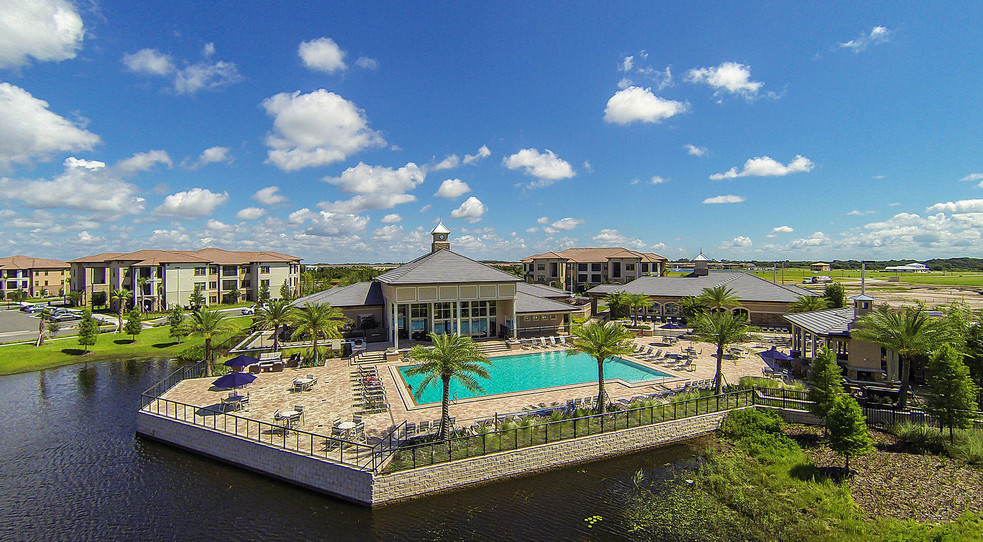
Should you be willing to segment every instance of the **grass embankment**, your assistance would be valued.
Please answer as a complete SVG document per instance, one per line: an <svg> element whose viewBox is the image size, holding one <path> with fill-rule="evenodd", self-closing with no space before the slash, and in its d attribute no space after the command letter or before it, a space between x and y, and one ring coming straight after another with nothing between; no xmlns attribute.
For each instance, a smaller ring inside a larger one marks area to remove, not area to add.
<svg viewBox="0 0 983 542"><path fill-rule="evenodd" d="M636 537L644 539L727 540L891 540L938 540L959 541L980 540L983 524L979 503L966 502L954 507L947 521L917 520L902 514L892 517L876 505L890 502L885 495L868 502L869 495L863 495L863 507L853 498L860 485L874 485L885 490L906 486L898 481L912 477L929 486L955 488L966 480L952 480L960 474L966 479L979 480L978 469L963 466L959 474L954 468L941 471L927 464L907 463L908 471L866 470L869 465L892 465L891 460L879 461L883 452L878 446L871 461L855 466L860 473L853 477L845 477L840 459L831 454L823 455L806 449L784 433L779 421L753 409L731 414L722 430L719 446L709 451L696 472L685 471L668 480L647 481L639 474L624 514ZM939 491L934 498L916 501L920 508L931 510L960 499L951 492ZM895 502L912 501L921 496L904 494L903 489ZM817 457L822 459L822 469L814 463ZM821 437L812 434L812 443Z"/></svg>
<svg viewBox="0 0 983 542"><path fill-rule="evenodd" d="M180 341L170 336L168 326L144 329L134 341L129 335L101 332L97 341L85 354L76 337L61 338L54 340L48 339L42 347L26 344L12 345L0 347L0 375L5 375L39 370L77 363L98 361L152 358L174 358L187 349L195 347L204 347L204 338L186 338ZM249 327L252 319L245 316L227 319L239 330ZM224 334L213 339L212 344L217 345L234 334Z"/></svg>

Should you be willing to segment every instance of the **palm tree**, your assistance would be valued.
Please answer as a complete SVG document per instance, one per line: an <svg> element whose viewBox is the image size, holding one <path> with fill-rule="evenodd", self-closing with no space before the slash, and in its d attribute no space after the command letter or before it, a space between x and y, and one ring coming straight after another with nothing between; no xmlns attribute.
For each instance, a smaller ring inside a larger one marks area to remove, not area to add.
<svg viewBox="0 0 983 542"><path fill-rule="evenodd" d="M235 326L227 320L225 314L216 310L208 310L204 308L198 308L190 313L189 317L184 320L184 324L187 335L201 337L205 339L206 378L211 376L212 355L211 342L213 337L220 334L235 331Z"/></svg>
<svg viewBox="0 0 983 542"><path fill-rule="evenodd" d="M716 359L715 392L718 394L722 393L723 376L722 371L722 365L723 351L726 345L750 339L750 329L747 324L747 320L742 316L736 316L727 311L704 313L698 316L694 326L695 337L700 341L715 344L717 348Z"/></svg>
<svg viewBox="0 0 983 542"><path fill-rule="evenodd" d="M713 312L720 312L726 309L739 306L740 301L733 289L724 285L721 285L710 288L704 288L698 298L700 302L706 306Z"/></svg>
<svg viewBox="0 0 983 542"><path fill-rule="evenodd" d="M585 353L596 359L598 366L598 392L597 403L599 412L603 414L606 410L606 394L604 388L603 362L614 356L632 353L634 335L622 326L613 322L603 324L596 321L592 321L572 329L573 345L567 354Z"/></svg>
<svg viewBox="0 0 983 542"><path fill-rule="evenodd" d="M274 329L274 351L279 351L279 345L278 339L280 326L287 325L290 320L290 315L293 309L287 300L279 299L270 302L263 308L258 311L254 320L262 330Z"/></svg>
<svg viewBox="0 0 983 542"><path fill-rule="evenodd" d="M163 306L164 286L162 282L159 282L156 287L156 298L157 296L156 305L156 309L158 312L162 312L167 308Z"/></svg>
<svg viewBox="0 0 983 542"><path fill-rule="evenodd" d="M491 363L470 337L453 334L439 334L432 332L429 335L433 344L432 349L418 344L408 351L408 357L419 364L411 367L407 372L408 376L422 374L426 376L413 394L418 401L427 387L439 379L442 385L442 406L440 427L437 435L440 440L446 439L449 423L449 384L452 379L458 381L468 390L474 392L483 392L475 377L489 378L487 371L482 365Z"/></svg>
<svg viewBox="0 0 983 542"><path fill-rule="evenodd" d="M623 296L626 302L632 309L632 317L633 325L637 325L637 321L638 313L640 309L649 307L654 303L648 295L640 293L628 293Z"/></svg>
<svg viewBox="0 0 983 542"><path fill-rule="evenodd" d="M828 308L828 302L825 297L815 296L809 296L803 295L796 299L789 307L790 312L796 313L820 311Z"/></svg>
<svg viewBox="0 0 983 542"><path fill-rule="evenodd" d="M138 309L142 312L144 309L144 300L145 296L144 294L146 285L149 281L149 278L140 276L136 279L137 287L139 294L139 304Z"/></svg>
<svg viewBox="0 0 983 542"><path fill-rule="evenodd" d="M122 315L124 306L126 302L132 295L128 289L124 288L113 289L110 295L110 302L116 304L116 309L118 317L118 327L116 332L119 333L122 331L123 321L123 317Z"/></svg>
<svg viewBox="0 0 983 542"><path fill-rule="evenodd" d="M603 301L608 305L610 318L614 319L617 313L619 313L621 308L625 307L627 304L626 296L629 294L623 291L619 291L606 295Z"/></svg>
<svg viewBox="0 0 983 542"><path fill-rule="evenodd" d="M941 321L929 317L922 307L907 307L901 312L892 311L886 306L882 306L879 310L866 314L857 321L857 327L851 330L851 338L878 344L897 353L901 366L901 386L898 406L905 409L913 357L919 355L925 355L939 345L946 336Z"/></svg>
<svg viewBox="0 0 983 542"><path fill-rule="evenodd" d="M296 338L309 333L313 341L314 359L316 364L319 358L317 345L319 337L330 338L340 337L339 328L347 322L341 310L327 303L317 304L305 303L303 307L297 307L292 311L291 320L295 327L292 337Z"/></svg>

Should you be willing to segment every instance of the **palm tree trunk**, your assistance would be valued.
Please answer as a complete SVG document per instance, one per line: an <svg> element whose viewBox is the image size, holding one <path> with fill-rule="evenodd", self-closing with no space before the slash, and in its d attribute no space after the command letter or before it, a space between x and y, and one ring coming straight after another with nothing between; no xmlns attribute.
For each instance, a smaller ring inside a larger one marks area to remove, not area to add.
<svg viewBox="0 0 983 542"><path fill-rule="evenodd" d="M206 336L205 341L205 361L206 359L205 376L207 377L211 377L212 373L211 367L212 363L211 358L211 338Z"/></svg>
<svg viewBox="0 0 983 542"><path fill-rule="evenodd" d="M722 393L722 367L723 345L718 343L717 348L716 358L717 362L716 366L715 387L715 393L719 395Z"/></svg>
<svg viewBox="0 0 983 542"><path fill-rule="evenodd" d="M606 403L604 383L603 360L598 360L598 396L597 401L599 413L604 414L606 411Z"/></svg>
<svg viewBox="0 0 983 542"><path fill-rule="evenodd" d="M850 471L850 457L848 454L846 457L845 466L846 474L849 475Z"/></svg>
<svg viewBox="0 0 983 542"><path fill-rule="evenodd" d="M122 302L120 302L118 313L118 327L116 333L121 333L122 331L123 326L122 309Z"/></svg>
<svg viewBox="0 0 983 542"><path fill-rule="evenodd" d="M314 350L313 354L315 366L318 364L319 360L319 354L317 346L317 335L315 332L313 335L312 333L313 343L313 350Z"/></svg>
<svg viewBox="0 0 983 542"><path fill-rule="evenodd" d="M902 409L906 408L907 394L910 384L911 361L908 356L899 356L901 363L901 382L902 382L899 394L898 408Z"/></svg>
<svg viewBox="0 0 983 542"><path fill-rule="evenodd" d="M274 346L273 344L274 351L279 351L278 336L279 324L274 325Z"/></svg>
<svg viewBox="0 0 983 542"><path fill-rule="evenodd" d="M443 377L442 380L443 388L442 409L440 426L438 434L438 440L444 440L447 438L447 426L449 423L449 387L450 377Z"/></svg>

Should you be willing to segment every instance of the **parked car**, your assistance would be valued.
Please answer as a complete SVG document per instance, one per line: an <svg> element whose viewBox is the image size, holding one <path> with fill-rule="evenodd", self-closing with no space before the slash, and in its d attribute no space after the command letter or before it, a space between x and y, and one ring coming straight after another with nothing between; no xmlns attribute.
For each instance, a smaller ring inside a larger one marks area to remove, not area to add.
<svg viewBox="0 0 983 542"><path fill-rule="evenodd" d="M246 307L241 310L241 314L246 315L254 315L257 310L262 310L266 309L266 304L255 304L248 307Z"/></svg>
<svg viewBox="0 0 983 542"><path fill-rule="evenodd" d="M45 305L35 304L33 305L27 305L22 307L20 310L29 314L34 314L51 308Z"/></svg>

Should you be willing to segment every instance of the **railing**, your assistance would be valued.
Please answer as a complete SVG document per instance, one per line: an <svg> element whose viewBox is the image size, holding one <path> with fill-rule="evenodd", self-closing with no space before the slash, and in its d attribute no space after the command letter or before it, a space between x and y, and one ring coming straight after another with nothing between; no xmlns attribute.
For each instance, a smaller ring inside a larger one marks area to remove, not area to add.
<svg viewBox="0 0 983 542"><path fill-rule="evenodd" d="M206 362L203 360L198 362L184 366L174 371L150 388L142 393L141 408L146 407L150 400L160 397L177 384L186 379L204 377Z"/></svg>
<svg viewBox="0 0 983 542"><path fill-rule="evenodd" d="M588 416L552 420L527 418L519 424L503 429L493 429L488 424L477 428L477 434L454 436L446 440L406 445L397 450L387 468L391 472L403 470L553 442L654 424L753 405L753 395L751 389L741 389L719 395L706 396Z"/></svg>

